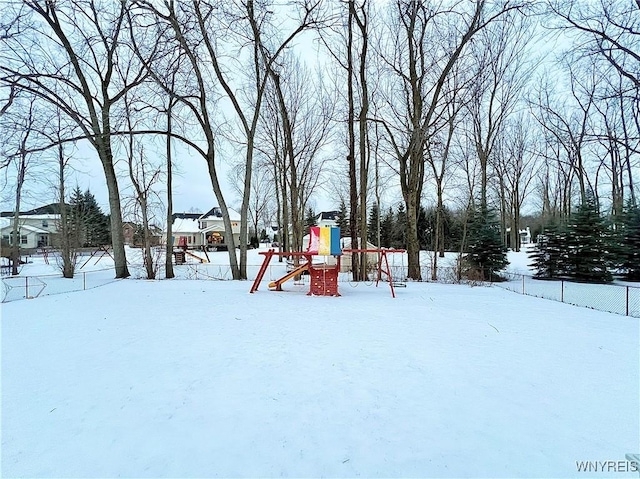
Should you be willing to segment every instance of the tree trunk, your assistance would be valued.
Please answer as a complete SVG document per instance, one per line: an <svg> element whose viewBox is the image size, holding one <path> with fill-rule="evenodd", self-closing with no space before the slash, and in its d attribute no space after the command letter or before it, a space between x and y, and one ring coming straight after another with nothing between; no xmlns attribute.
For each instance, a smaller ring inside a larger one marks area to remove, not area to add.
<svg viewBox="0 0 640 479"><path fill-rule="evenodd" d="M407 236L406 240L407 244L408 272L408 277L415 280L421 280L420 257L420 251L417 230L417 213L419 208L417 199L414 194L409 194L407 200L407 209L406 213L407 223Z"/></svg>
<svg viewBox="0 0 640 479"><path fill-rule="evenodd" d="M355 133L354 129L355 115L354 87L353 82L354 71L353 60L353 27L354 15L353 0L350 0L349 4L347 28L347 78L348 112L347 122L348 152L347 156L349 181L349 225L350 229L349 234L351 242L351 248L356 250L359 246L358 235L358 198L355 147ZM355 253L351 253L351 260L352 278L355 282L360 280L359 255Z"/></svg>
<svg viewBox="0 0 640 479"><path fill-rule="evenodd" d="M10 237L12 241L11 246L11 275L19 275L20 251L20 244L21 240L20 229L20 216L21 194L26 171L26 156L23 143L22 151L20 153L16 186L15 203L15 212L13 220L13 226Z"/></svg>
<svg viewBox="0 0 640 479"><path fill-rule="evenodd" d="M167 125L166 148L167 187L167 209L166 220L167 224L166 229L165 273L165 279L171 279L175 277L173 266L173 238L172 227L173 217L172 174L172 155L171 144L172 122L173 99L170 96L167 113Z"/></svg>

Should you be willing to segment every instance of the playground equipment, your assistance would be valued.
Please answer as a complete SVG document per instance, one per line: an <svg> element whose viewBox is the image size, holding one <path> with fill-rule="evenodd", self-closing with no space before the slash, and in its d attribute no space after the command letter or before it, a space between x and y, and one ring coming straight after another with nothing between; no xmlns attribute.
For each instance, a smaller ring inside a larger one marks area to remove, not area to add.
<svg viewBox="0 0 640 479"><path fill-rule="evenodd" d="M283 283L301 274L309 269L309 265L310 264L306 263L300 266L299 266L281 278L275 281L269 283L269 288L271 289L275 288L278 292L282 290L282 283Z"/></svg>
<svg viewBox="0 0 640 479"><path fill-rule="evenodd" d="M392 297L395 298L395 287L406 287L406 283L394 281L390 265L388 259L388 254L399 253L405 253L406 250L400 249L368 248L366 249L344 249L343 252L353 254L366 253L364 254L373 253L378 254L379 257L377 266L376 287L378 286L379 282L385 280L382 274L386 275L386 280L389 284Z"/></svg>
<svg viewBox="0 0 640 479"><path fill-rule="evenodd" d="M279 279L270 283L269 287L278 291L282 291L282 284L306 271L310 274L310 289L307 295L330 296L339 296L338 287L338 274L340 270L340 257L342 253L340 247L340 229L336 227L311 227L309 244L306 252L277 252L271 249L260 254L266 256L250 291L252 293L257 290L273 256L286 256L306 260L303 264ZM313 255L333 256L337 259L335 265L324 264L318 265L313 263Z"/></svg>
<svg viewBox="0 0 640 479"><path fill-rule="evenodd" d="M310 289L307 295L330 296L340 296L338 289L338 274L340 270L340 260L343 253L357 254L362 253L374 253L378 255L376 286L385 279L382 275L385 275L390 287L392 297L395 298L395 287L407 286L403 283L394 282L387 254L404 253L406 250L396 249L340 249L340 230L336 227L311 227L309 244L306 252L278 252L272 249L259 253L265 257L257 276L251 288L250 293L257 291L260 283L266 271L273 256L286 256L305 260L304 263L282 277L269 283L269 288L278 291L282 291L282 284L308 270L310 277ZM313 255L335 256L336 260L336 265L323 264L319 265L313 263Z"/></svg>
<svg viewBox="0 0 640 479"><path fill-rule="evenodd" d="M207 259L201 257L188 251L187 246L187 238L183 236L180 236L177 247L183 249L176 249L173 253L176 265L181 265L186 263L186 257L188 256L197 259L201 263L209 263L208 256L205 250L205 254L207 257Z"/></svg>

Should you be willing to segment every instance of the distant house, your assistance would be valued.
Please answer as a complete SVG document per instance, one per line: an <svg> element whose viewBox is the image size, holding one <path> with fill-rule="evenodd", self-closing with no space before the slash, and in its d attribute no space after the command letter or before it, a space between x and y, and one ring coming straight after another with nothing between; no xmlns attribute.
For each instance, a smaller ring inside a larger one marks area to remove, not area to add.
<svg viewBox="0 0 640 479"><path fill-rule="evenodd" d="M520 240L520 241L522 245L531 243L532 242L532 238L531 234L530 227L527 226L525 230L519 230Z"/></svg>
<svg viewBox="0 0 640 479"><path fill-rule="evenodd" d="M135 223L131 222L123 222L123 229L124 241L125 245L129 245L130 246L134 244L134 238L135 232L137 227Z"/></svg>
<svg viewBox="0 0 640 479"><path fill-rule="evenodd" d="M338 226L339 211L328 211L326 212L321 212L316 218L316 222L317 226Z"/></svg>
<svg viewBox="0 0 640 479"><path fill-rule="evenodd" d="M18 218L19 225L17 235L12 234L14 223L14 212L0 212L0 234L4 243L9 245L13 244L13 238L17 236L21 248L30 249L51 246L54 235L58 233L58 228L60 220L59 208L59 204L55 203L27 211L20 212Z"/></svg>
<svg viewBox="0 0 640 479"><path fill-rule="evenodd" d="M172 243L174 246L183 245L188 248L197 249L226 249L228 245L225 236L225 228L220 207L215 207L203 214L195 213L174 213L172 216L173 220L172 227ZM237 247L240 243L240 214L234 210L228 209L229 214L232 225L232 231L234 242Z"/></svg>
<svg viewBox="0 0 640 479"><path fill-rule="evenodd" d="M123 232L125 244L131 246L142 246L142 238L136 238L136 231L142 231L142 225L127 221L128 222L123 222ZM163 230L155 225L149 225L150 241L150 246L157 246L161 244L164 237Z"/></svg>
<svg viewBox="0 0 640 479"><path fill-rule="evenodd" d="M519 239L520 241L520 245L526 245L532 243L532 237L530 227L527 226L526 229L522 229L518 230ZM507 226L506 230L507 236L506 240L507 240L507 247L514 247L510 244L511 242L511 238L510 234L511 232L511 228Z"/></svg>

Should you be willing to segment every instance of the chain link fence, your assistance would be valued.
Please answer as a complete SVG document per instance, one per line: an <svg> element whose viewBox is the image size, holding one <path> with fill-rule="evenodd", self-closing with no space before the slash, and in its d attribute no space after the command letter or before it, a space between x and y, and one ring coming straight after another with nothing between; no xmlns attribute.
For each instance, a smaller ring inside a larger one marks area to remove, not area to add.
<svg viewBox="0 0 640 479"><path fill-rule="evenodd" d="M438 267L434 276L431 265L422 263L420 267L422 281L449 284L489 284L514 292L607 312L636 317L640 317L640 286L578 283L562 280L539 280L527 275L510 273L501 275L503 280L483 282L462 277L458 268L447 266ZM2 302L6 302L90 289L115 282L113 268L79 272L71 279L63 278L61 274L53 275L21 276L2 276L0 293ZM228 265L220 265L208 263L189 263L182 265L174 265L175 279L202 280L233 280L231 269ZM408 269L405 265L389 264L389 270L395 284L407 283ZM286 262L269 265L264 277L264 281L273 281L283 276L286 270ZM146 270L142 264L130 264L129 269L132 278L146 279ZM260 268L260 264L247 265L247 276L249 280L255 279ZM338 282L354 284L351 272L340 272ZM374 269L369 272L366 284L377 281L377 271ZM159 265L156 272L157 278L165 278L164 265ZM308 283L308 275L303 274L296 283L304 285ZM386 281L386 274L381 280Z"/></svg>
<svg viewBox="0 0 640 479"><path fill-rule="evenodd" d="M494 282L492 285L518 293L562 302L582 307L634 317L640 317L640 286L609 284L602 284L582 283L563 280L540 280L528 275L510 273L505 275L506 281Z"/></svg>
<svg viewBox="0 0 640 479"><path fill-rule="evenodd" d="M3 303L13 301L24 299L31 299L44 296L85 290L94 288L115 282L114 273L113 268L76 273L73 278L65 278L60 274L29 276L2 276L0 293Z"/></svg>

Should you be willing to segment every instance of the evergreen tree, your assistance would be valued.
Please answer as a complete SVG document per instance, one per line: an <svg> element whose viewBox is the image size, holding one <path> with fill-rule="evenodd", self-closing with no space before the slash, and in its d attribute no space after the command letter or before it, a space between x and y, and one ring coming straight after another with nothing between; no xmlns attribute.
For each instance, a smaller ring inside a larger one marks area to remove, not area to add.
<svg viewBox="0 0 640 479"><path fill-rule="evenodd" d="M464 223L461 219L460 215L454 215L451 210L444 205L441 211L441 219L443 232L444 248L445 251L459 251L461 245L464 228ZM419 217L419 236L421 249L430 250L434 250L434 245L436 229L436 208L432 207L424 210L424 218ZM425 224L421 227L420 224ZM421 233L424 236L420 237Z"/></svg>
<svg viewBox="0 0 640 479"><path fill-rule="evenodd" d="M640 207L629 203L626 207L624 212L622 225L621 240L619 255L620 259L620 266L625 273L625 278L631 281L640 281Z"/></svg>
<svg viewBox="0 0 640 479"><path fill-rule="evenodd" d="M86 236L85 240L86 242L85 246L95 247L111 244L110 230L108 218L101 210L94 196L88 189L83 196L83 203L85 222Z"/></svg>
<svg viewBox="0 0 640 479"><path fill-rule="evenodd" d="M315 213L311 207L307 208L307 213L304 222L304 235L308 235L312 226L317 226L316 215Z"/></svg>
<svg viewBox="0 0 640 479"><path fill-rule="evenodd" d="M392 231L391 240L391 247L397 249L406 249L406 239L407 217L404 205L403 203L400 203L395 217L394 226Z"/></svg>
<svg viewBox="0 0 640 479"><path fill-rule="evenodd" d="M435 226L435 214L431 217L425 208L421 206L418 213L417 224L417 229L419 246L421 250L433 250L433 244L432 239ZM429 210L433 212L433 209Z"/></svg>
<svg viewBox="0 0 640 479"><path fill-rule="evenodd" d="M379 211L378 204L374 203L371 208L369 216L369 221L367 231L368 241L373 244L378 245L378 224L380 216Z"/></svg>
<svg viewBox="0 0 640 479"><path fill-rule="evenodd" d="M529 266L534 267L536 270L534 277L538 279L546 279L559 278L565 275L567 270L567 263L566 230L557 225L550 225L545 230L543 234L539 235L537 244L530 255L532 262Z"/></svg>
<svg viewBox="0 0 640 479"><path fill-rule="evenodd" d="M568 223L566 243L567 247L567 275L575 280L589 282L608 282L612 280L612 273L608 270L613 260L610 253L613 244L611 232L603 217L599 213L598 206L593 195L589 194L584 201L571 216Z"/></svg>
<svg viewBox="0 0 640 479"><path fill-rule="evenodd" d="M71 194L69 212L70 234L74 235L80 245L92 247L107 245L111 242L109 217L103 214L93 194L88 190L83 193L77 186Z"/></svg>
<svg viewBox="0 0 640 479"><path fill-rule="evenodd" d="M69 203L70 207L67 211L67 219L69 236L73 238L73 245L76 247L82 247L85 242L86 233L85 231L84 200L84 196L80 188L76 186L70 197Z"/></svg>
<svg viewBox="0 0 640 479"><path fill-rule="evenodd" d="M340 229L341 238L348 237L350 233L349 213L346 204L344 200L341 200L340 206L338 212L337 225Z"/></svg>
<svg viewBox="0 0 640 479"><path fill-rule="evenodd" d="M386 248L390 248L392 243L392 237L395 226L394 214L392 209L390 207L387 212L384 216L381 221L380 232L380 247Z"/></svg>
<svg viewBox="0 0 640 479"><path fill-rule="evenodd" d="M473 213L471 224L469 226L469 241L467 253L465 256L465 260L470 267L478 272L483 280L494 280L499 278L498 272L505 268L508 264L506 253L506 249L502 242L499 225L495 213L487 208L483 208Z"/></svg>

